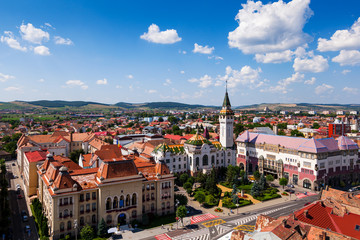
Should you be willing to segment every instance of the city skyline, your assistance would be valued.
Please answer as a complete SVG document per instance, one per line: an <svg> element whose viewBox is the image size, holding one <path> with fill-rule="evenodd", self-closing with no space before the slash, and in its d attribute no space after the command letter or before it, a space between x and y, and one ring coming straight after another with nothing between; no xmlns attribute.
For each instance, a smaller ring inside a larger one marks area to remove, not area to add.
<svg viewBox="0 0 360 240"><path fill-rule="evenodd" d="M187 1L179 3L160 1L155 3L144 1L121 2L109 1L94 2L76 1L51 2L31 1L4 2L0 4L0 83L1 101L24 100L70 100L93 101L105 103L128 102L134 103L168 101L209 105L218 105L222 100L227 80L232 105L237 106L260 103L292 102L327 103L357 103L360 85L357 78L360 62L360 10L358 1L348 1L346 5L330 1L325 5L318 1L302 0L287 1L228 1L226 5L212 1L204 3Z"/></svg>

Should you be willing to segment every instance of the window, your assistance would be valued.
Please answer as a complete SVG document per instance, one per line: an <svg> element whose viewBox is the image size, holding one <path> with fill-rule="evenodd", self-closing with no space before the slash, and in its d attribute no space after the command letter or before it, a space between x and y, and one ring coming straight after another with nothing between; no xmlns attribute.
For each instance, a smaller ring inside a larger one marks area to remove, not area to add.
<svg viewBox="0 0 360 240"><path fill-rule="evenodd" d="M95 200L96 198L96 192L92 192L92 200Z"/></svg>
<svg viewBox="0 0 360 240"><path fill-rule="evenodd" d="M68 198L64 198L64 205L68 205Z"/></svg>
<svg viewBox="0 0 360 240"><path fill-rule="evenodd" d="M72 225L71 221L68 221L67 224L67 230L71 230L72 226Z"/></svg>
<svg viewBox="0 0 360 240"><path fill-rule="evenodd" d="M69 212L68 209L65 209L64 212L64 218L68 217L69 216Z"/></svg>
<svg viewBox="0 0 360 240"><path fill-rule="evenodd" d="M81 202L84 201L84 194L80 194L80 200Z"/></svg>
<svg viewBox="0 0 360 240"><path fill-rule="evenodd" d="M109 198L107 198L106 205L106 210L110 210L111 208L111 199Z"/></svg>
<svg viewBox="0 0 360 240"><path fill-rule="evenodd" d="M154 200L154 193L151 193L151 199Z"/></svg>
<svg viewBox="0 0 360 240"><path fill-rule="evenodd" d="M175 158L173 158L173 162L175 162Z"/></svg>
<svg viewBox="0 0 360 240"><path fill-rule="evenodd" d="M113 204L113 209L119 208L118 207L118 198L116 197L114 197Z"/></svg>
<svg viewBox="0 0 360 240"><path fill-rule="evenodd" d="M190 157L190 165L192 165L192 157Z"/></svg>
<svg viewBox="0 0 360 240"><path fill-rule="evenodd" d="M130 196L129 193L126 197L126 206L130 206Z"/></svg>
<svg viewBox="0 0 360 240"><path fill-rule="evenodd" d="M186 164L184 164L184 169L186 169Z"/></svg>
<svg viewBox="0 0 360 240"><path fill-rule="evenodd" d="M151 206L151 211L154 211L154 203L152 203Z"/></svg>
<svg viewBox="0 0 360 240"><path fill-rule="evenodd" d="M64 231L64 223L62 221L60 224L60 231Z"/></svg>
<svg viewBox="0 0 360 240"><path fill-rule="evenodd" d="M145 213L146 209L146 206L144 204L142 207L142 213Z"/></svg>
<svg viewBox="0 0 360 240"><path fill-rule="evenodd" d="M211 158L211 164L214 165L215 163L215 158L214 154Z"/></svg>
<svg viewBox="0 0 360 240"><path fill-rule="evenodd" d="M154 190L155 188L154 183L151 183L151 189Z"/></svg>
<svg viewBox="0 0 360 240"><path fill-rule="evenodd" d="M62 218L62 212L59 212L59 218Z"/></svg>
<svg viewBox="0 0 360 240"><path fill-rule="evenodd" d="M356 231L360 231L360 225L356 225L355 228Z"/></svg>
<svg viewBox="0 0 360 240"><path fill-rule="evenodd" d="M61 198L59 202L60 206L64 205L63 204L62 200Z"/></svg>
<svg viewBox="0 0 360 240"><path fill-rule="evenodd" d="M165 204L166 203L162 202L162 209L165 209Z"/></svg>
<svg viewBox="0 0 360 240"><path fill-rule="evenodd" d="M83 226L84 224L84 217L80 217L80 226Z"/></svg>
<svg viewBox="0 0 360 240"><path fill-rule="evenodd" d="M150 189L150 185L148 184L147 183L146 189L149 190Z"/></svg>
<svg viewBox="0 0 360 240"><path fill-rule="evenodd" d="M80 205L80 213L83 213L84 211L84 205Z"/></svg>
<svg viewBox="0 0 360 240"><path fill-rule="evenodd" d="M177 166L173 165L173 169L176 169L176 167Z"/></svg>
<svg viewBox="0 0 360 240"><path fill-rule="evenodd" d="M196 166L199 166L199 157L196 157Z"/></svg>
<svg viewBox="0 0 360 240"><path fill-rule="evenodd" d="M179 164L179 169L181 169L181 164Z"/></svg>
<svg viewBox="0 0 360 240"><path fill-rule="evenodd" d="M170 160L168 159L166 159L166 163L170 163Z"/></svg>
<svg viewBox="0 0 360 240"><path fill-rule="evenodd" d="M92 223L96 223L96 215L92 215Z"/></svg>
<svg viewBox="0 0 360 240"><path fill-rule="evenodd" d="M333 165L333 161L331 161L333 160L329 161L329 166L332 166Z"/></svg>
<svg viewBox="0 0 360 240"><path fill-rule="evenodd" d="M69 198L70 202L69 200L70 204L72 204L72 197Z"/></svg>
<svg viewBox="0 0 360 240"><path fill-rule="evenodd" d="M208 164L208 155L204 155L202 159L203 162L202 163L203 166L207 166Z"/></svg>
<svg viewBox="0 0 360 240"><path fill-rule="evenodd" d="M90 199L90 193L86 193L86 201L89 201Z"/></svg>
<svg viewBox="0 0 360 240"><path fill-rule="evenodd" d="M95 211L96 209L96 203L92 203L92 211Z"/></svg>
<svg viewBox="0 0 360 240"><path fill-rule="evenodd" d="M120 208L124 207L124 196L122 196L121 195L119 204Z"/></svg>
<svg viewBox="0 0 360 240"><path fill-rule="evenodd" d="M108 224L112 222L112 216L111 215L107 215L106 220L106 221Z"/></svg>
<svg viewBox="0 0 360 240"><path fill-rule="evenodd" d="M132 205L136 205L137 203L137 195L134 193L132 196Z"/></svg>
<svg viewBox="0 0 360 240"><path fill-rule="evenodd" d="M320 169L325 168L325 163L323 162L321 163L320 164Z"/></svg>

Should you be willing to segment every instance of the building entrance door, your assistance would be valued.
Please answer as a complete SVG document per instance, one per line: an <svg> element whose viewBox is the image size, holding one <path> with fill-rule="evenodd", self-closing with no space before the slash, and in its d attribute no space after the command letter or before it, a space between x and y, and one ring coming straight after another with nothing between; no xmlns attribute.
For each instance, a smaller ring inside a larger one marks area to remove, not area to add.
<svg viewBox="0 0 360 240"><path fill-rule="evenodd" d="M119 214L118 219L118 224L123 225L127 224L126 223L126 216L123 212L122 214Z"/></svg>
<svg viewBox="0 0 360 240"><path fill-rule="evenodd" d="M293 185L297 185L298 183L298 175L293 174Z"/></svg>

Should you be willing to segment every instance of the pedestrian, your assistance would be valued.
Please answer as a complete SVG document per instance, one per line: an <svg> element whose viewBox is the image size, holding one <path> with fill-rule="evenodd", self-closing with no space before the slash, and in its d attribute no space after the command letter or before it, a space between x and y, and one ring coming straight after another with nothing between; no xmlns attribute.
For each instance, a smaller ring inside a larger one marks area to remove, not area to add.
<svg viewBox="0 0 360 240"><path fill-rule="evenodd" d="M161 228L164 229L164 225L162 224Z"/></svg>

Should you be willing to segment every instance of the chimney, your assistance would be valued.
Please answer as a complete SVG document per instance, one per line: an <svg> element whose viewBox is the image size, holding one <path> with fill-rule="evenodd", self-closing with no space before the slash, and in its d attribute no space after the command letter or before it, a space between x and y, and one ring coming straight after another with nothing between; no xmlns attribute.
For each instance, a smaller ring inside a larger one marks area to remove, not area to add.
<svg viewBox="0 0 360 240"><path fill-rule="evenodd" d="M304 215L307 219L309 217L308 210L304 210Z"/></svg>

